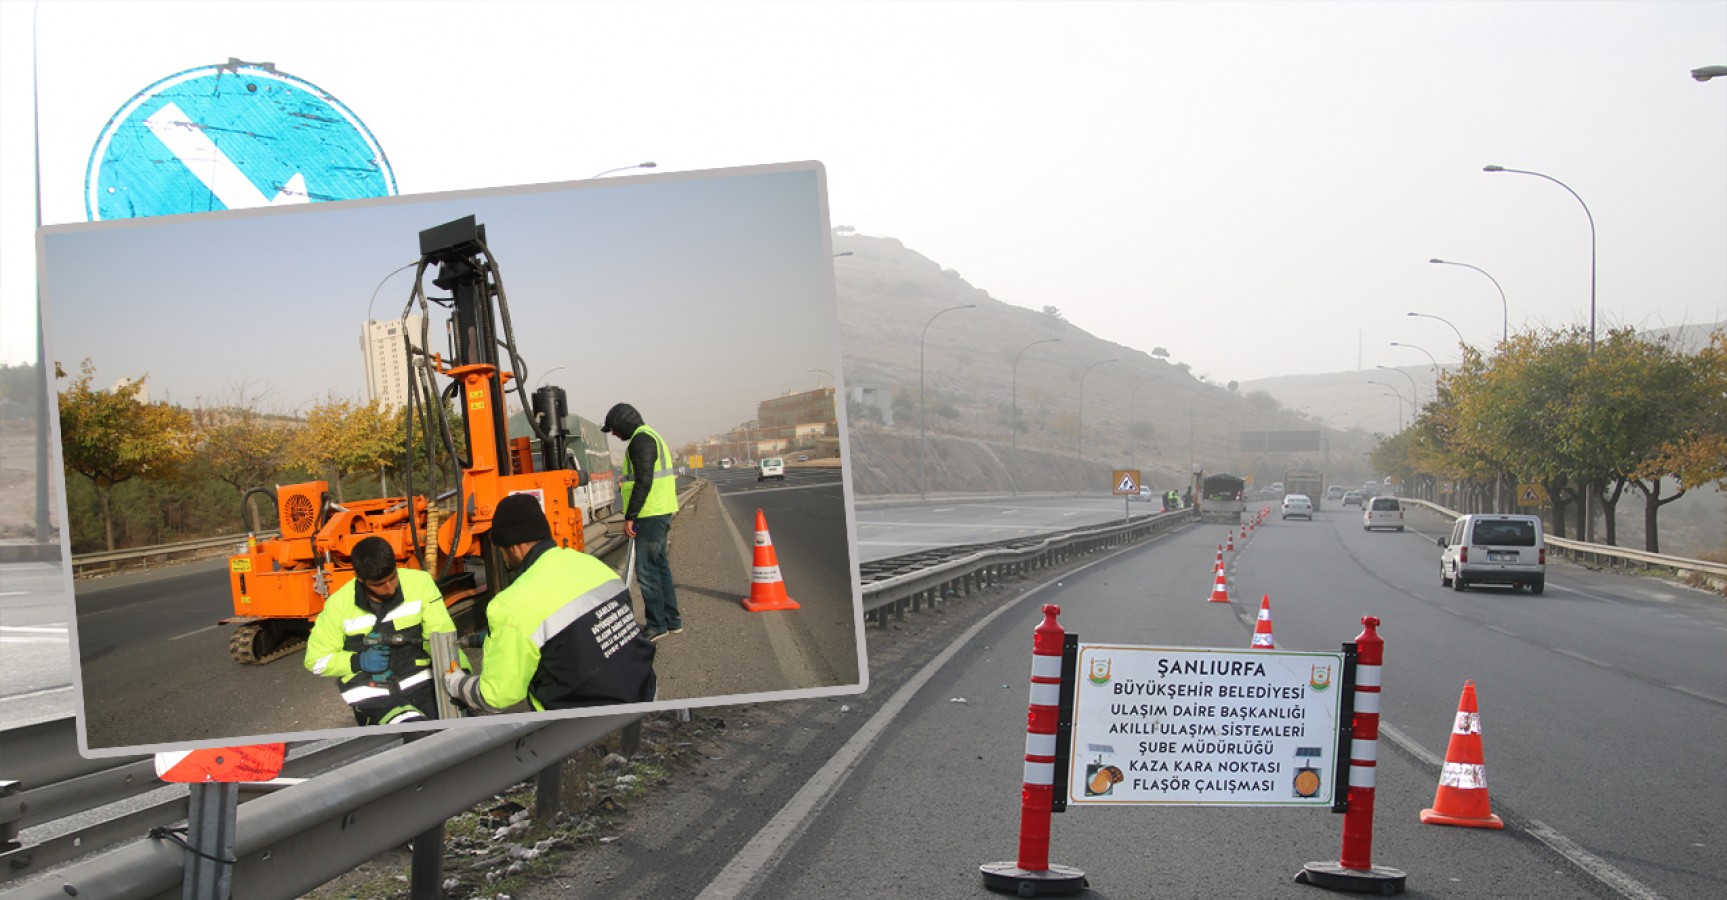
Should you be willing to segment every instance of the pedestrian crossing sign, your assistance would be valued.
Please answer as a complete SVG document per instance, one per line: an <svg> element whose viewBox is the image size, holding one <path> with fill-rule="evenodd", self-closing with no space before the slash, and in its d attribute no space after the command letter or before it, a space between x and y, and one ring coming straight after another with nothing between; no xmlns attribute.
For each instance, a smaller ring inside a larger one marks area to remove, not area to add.
<svg viewBox="0 0 1727 900"><path fill-rule="evenodd" d="M1547 505L1548 497L1545 489L1541 484L1530 483L1519 485L1517 491L1518 505L1524 507L1538 507Z"/></svg>
<svg viewBox="0 0 1727 900"><path fill-rule="evenodd" d="M1112 478L1115 495L1131 495L1139 493L1140 479L1140 470L1114 470Z"/></svg>

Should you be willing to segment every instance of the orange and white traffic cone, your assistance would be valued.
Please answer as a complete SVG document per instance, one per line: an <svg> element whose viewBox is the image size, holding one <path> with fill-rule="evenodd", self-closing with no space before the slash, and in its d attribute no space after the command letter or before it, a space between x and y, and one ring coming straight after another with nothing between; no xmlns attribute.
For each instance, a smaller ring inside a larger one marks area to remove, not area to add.
<svg viewBox="0 0 1727 900"><path fill-rule="evenodd" d="M1235 552L1234 532L1232 531L1228 532L1226 546L1226 550L1231 553Z"/></svg>
<svg viewBox="0 0 1727 900"><path fill-rule="evenodd" d="M777 558L762 510L758 508L756 517L754 549L750 596L741 601L745 609L752 612L799 609L800 605L791 599L787 593Z"/></svg>
<svg viewBox="0 0 1727 900"><path fill-rule="evenodd" d="M1465 681L1433 807L1420 811L1419 820L1424 823L1495 829L1503 829L1504 824L1500 817L1491 813L1489 793L1485 781L1485 770L1476 697L1472 681Z"/></svg>
<svg viewBox="0 0 1727 900"><path fill-rule="evenodd" d="M1228 593L1225 569L1221 564L1216 569L1215 573L1214 588L1207 602L1220 603L1231 603Z"/></svg>
<svg viewBox="0 0 1727 900"><path fill-rule="evenodd" d="M1269 605L1269 594L1262 596L1262 604L1259 610L1250 649L1275 649L1272 620Z"/></svg>
<svg viewBox="0 0 1727 900"><path fill-rule="evenodd" d="M1224 564L1223 555L1223 545L1220 544L1217 549L1214 564L1214 570L1217 569L1223 568Z"/></svg>

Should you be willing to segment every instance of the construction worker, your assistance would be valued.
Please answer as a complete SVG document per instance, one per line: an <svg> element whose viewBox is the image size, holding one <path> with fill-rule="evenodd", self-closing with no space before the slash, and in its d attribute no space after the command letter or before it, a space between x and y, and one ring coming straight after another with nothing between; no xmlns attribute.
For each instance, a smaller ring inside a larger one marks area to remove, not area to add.
<svg viewBox="0 0 1727 900"><path fill-rule="evenodd" d="M607 413L601 430L615 435L627 444L619 487L622 496L625 534L635 540L636 573L639 580L649 641L684 631L669 559L669 537L673 516L678 510L673 459L666 443L654 430L645 425L639 412L627 403L617 403Z"/></svg>
<svg viewBox="0 0 1727 900"><path fill-rule="evenodd" d="M643 638L632 613L627 589L608 566L588 554L558 546L536 497L521 492L504 498L495 509L488 534L516 579L489 602L480 675L455 670L444 677L450 696L478 712L501 712L527 698L535 710L553 710L652 700L658 687L653 665L656 647Z"/></svg>
<svg viewBox="0 0 1727 900"><path fill-rule="evenodd" d="M329 597L316 620L308 640L303 666L313 674L338 679L341 695L360 725L393 724L438 718L429 654L424 643L427 634L456 630L432 575L416 569L398 569L392 544L376 535L359 541L350 553L355 577Z"/></svg>

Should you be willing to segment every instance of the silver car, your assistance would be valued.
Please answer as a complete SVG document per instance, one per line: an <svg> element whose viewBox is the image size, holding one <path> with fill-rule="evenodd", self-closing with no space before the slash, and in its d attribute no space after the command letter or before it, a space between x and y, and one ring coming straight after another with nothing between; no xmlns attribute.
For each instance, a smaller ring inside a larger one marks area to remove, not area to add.
<svg viewBox="0 0 1727 900"><path fill-rule="evenodd" d="M1309 521L1313 521L1313 506L1311 498L1303 494L1290 494L1283 497L1281 512L1284 521L1293 517L1303 518Z"/></svg>

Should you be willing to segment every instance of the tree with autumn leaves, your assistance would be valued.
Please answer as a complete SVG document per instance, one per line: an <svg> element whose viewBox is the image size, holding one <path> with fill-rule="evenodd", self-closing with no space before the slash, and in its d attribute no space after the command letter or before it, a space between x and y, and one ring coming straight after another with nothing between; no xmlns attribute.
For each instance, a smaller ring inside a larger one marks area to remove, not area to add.
<svg viewBox="0 0 1727 900"><path fill-rule="evenodd" d="M1459 368L1443 377L1438 401L1424 410L1410 429L1379 446L1372 459L1385 471L1401 474L1429 473L1463 482L1477 492L1474 509L1487 509L1486 485L1534 481L1544 484L1554 509L1553 532L1565 536L1568 511L1579 510L1586 495L1595 498L1605 513L1604 543L1617 544L1617 505L1628 487L1644 496L1646 550L1659 552L1658 510L1691 489L1712 482L1727 486L1727 335L1716 333L1702 353L1684 354L1669 343L1641 339L1629 328L1612 330L1590 350L1588 332L1574 327L1515 335L1491 359L1469 350ZM1678 481L1679 490L1663 496L1670 479ZM1501 491L1497 508L1509 507Z"/></svg>
<svg viewBox="0 0 1727 900"><path fill-rule="evenodd" d="M102 546L117 550L116 520L125 504L164 502L164 496L196 508L189 525L126 529L132 544L155 543L206 535L183 533L187 527L221 534L250 527L235 500L254 487L301 481L309 477L328 478L338 499L342 499L342 479L394 468L403 451L403 416L373 403L363 404L331 396L310 408L302 418L263 412L260 399L241 388L223 402L188 410L165 403L146 403L140 399L145 378L104 391L91 387L96 369L88 359L59 395L63 457L68 480L80 475L95 492L96 516L72 508L71 528L74 541L89 547L99 526ZM226 502L214 485L227 485Z"/></svg>
<svg viewBox="0 0 1727 900"><path fill-rule="evenodd" d="M91 480L99 497L106 548L114 551L112 496L116 486L136 478L172 480L180 476L180 468L192 459L195 442L190 414L165 402L145 403L138 398L147 376L105 391L90 387L96 368L86 358L79 374L59 396L59 414L64 467Z"/></svg>

